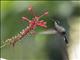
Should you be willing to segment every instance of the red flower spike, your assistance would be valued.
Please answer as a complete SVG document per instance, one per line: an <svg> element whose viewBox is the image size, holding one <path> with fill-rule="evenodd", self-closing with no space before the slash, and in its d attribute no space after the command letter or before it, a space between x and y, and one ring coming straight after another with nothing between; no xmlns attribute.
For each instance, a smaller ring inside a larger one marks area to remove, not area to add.
<svg viewBox="0 0 80 60"><path fill-rule="evenodd" d="M42 21L44 20L39 21L40 18L44 16L48 15L48 12L45 12L43 15L39 16L35 16L33 11L32 10L32 6L29 6L28 11L29 9L29 13L30 11L34 17L34 18L31 19L33 20L29 20L27 17L23 17L21 18L25 21L28 21L29 25L24 29L17 35L9 39L8 38L5 42L6 44L6 41L7 41L14 46L17 41L21 40L24 36L29 35L27 34L34 30L37 26L42 26L40 27L46 28L47 26L46 27L46 22ZM4 46L0 46L3 47L7 44L2 45Z"/></svg>
<svg viewBox="0 0 80 60"><path fill-rule="evenodd" d="M29 21L27 22L31 21L26 17L22 17L22 20Z"/></svg>
<svg viewBox="0 0 80 60"><path fill-rule="evenodd" d="M35 13L33 11L32 6L31 4L28 8L28 10L35 18Z"/></svg>
<svg viewBox="0 0 80 60"><path fill-rule="evenodd" d="M29 11L32 11L32 7L31 4L28 8Z"/></svg>
<svg viewBox="0 0 80 60"><path fill-rule="evenodd" d="M45 28L47 27L46 24L47 23L42 20L38 22L37 25Z"/></svg>
<svg viewBox="0 0 80 60"><path fill-rule="evenodd" d="M48 12L45 12L44 14L45 16L48 15Z"/></svg>
<svg viewBox="0 0 80 60"><path fill-rule="evenodd" d="M43 23L46 24L46 22Z"/></svg>
<svg viewBox="0 0 80 60"><path fill-rule="evenodd" d="M48 14L48 12L46 12L40 16L38 17L40 18L44 16L47 16Z"/></svg>

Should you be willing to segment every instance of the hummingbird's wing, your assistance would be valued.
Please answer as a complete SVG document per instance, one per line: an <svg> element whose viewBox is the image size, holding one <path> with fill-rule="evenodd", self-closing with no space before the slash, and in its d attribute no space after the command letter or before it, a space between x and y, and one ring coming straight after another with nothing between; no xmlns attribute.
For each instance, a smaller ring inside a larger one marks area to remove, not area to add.
<svg viewBox="0 0 80 60"><path fill-rule="evenodd" d="M58 32L55 30L45 30L47 31L39 32L39 34L56 34Z"/></svg>

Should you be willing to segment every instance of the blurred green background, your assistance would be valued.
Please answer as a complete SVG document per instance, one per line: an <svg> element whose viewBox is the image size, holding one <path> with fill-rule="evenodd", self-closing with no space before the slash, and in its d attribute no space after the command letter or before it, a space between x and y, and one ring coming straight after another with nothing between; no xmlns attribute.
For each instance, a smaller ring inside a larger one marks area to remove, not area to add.
<svg viewBox="0 0 80 60"><path fill-rule="evenodd" d="M51 19L48 19L51 17L55 15L56 14L61 14L61 15L66 17L68 18L72 18L74 16L79 16L79 11L78 13L76 12L72 14L73 11L75 6L76 6L80 5L80 3L76 2L70 2L66 1L68 2L62 1L63 2L57 1L1 1L1 41L4 41L9 38L16 35L17 34L28 25L26 22L21 20L21 17L26 16L27 16L31 19L33 17L27 9L29 5L32 5L33 7L34 12L35 10L36 15L40 15L44 13L46 10L50 13L49 14L47 17L45 16L40 19L42 19L47 22L47 24L48 28L46 29L48 29L53 28L54 24ZM48 60L48 59L47 55L45 51L45 47L46 41L48 36L46 35L42 35L38 34L34 36L32 35L30 35L25 37L14 46L16 47L8 46L7 46L1 49L1 58L4 58L10 60ZM68 25L69 20L62 20L63 24L63 25L67 25L65 26L68 31L69 31L69 23ZM41 27L37 27L35 31L38 32L39 32L47 30ZM71 20L70 20L71 22L73 21ZM80 23L80 20L79 21Z"/></svg>
<svg viewBox="0 0 80 60"><path fill-rule="evenodd" d="M31 19L33 17L27 9L30 4L33 6L33 9L37 15L41 15L42 14L46 11L49 11L49 16L52 14L57 6L56 3L58 2L48 2L42 1L44 2L32 1L28 2L30 1L23 2L25 1L21 2L11 1L7 2L9 1L1 1L1 40L4 41L9 38L16 35L17 34L28 25L26 22L21 20L21 17L26 16L27 16ZM44 60L48 59L44 57L46 57L46 54L44 54L45 52L44 53L44 48L43 48L45 43L46 42L44 42L46 38L44 37L47 37L43 35L39 35L33 36L34 35L30 35L25 37L14 46L16 47L9 46L2 48L1 53L1 57L4 58L8 59L9 60L28 60L26 59L31 60ZM48 24L46 25L51 26L52 26L53 23L49 20L47 19L49 18L44 16L44 17L40 19L45 19L43 20L48 22ZM45 29L41 27L37 27L39 28L36 28L36 32L40 31L45 30ZM53 8L52 6L53 4Z"/></svg>

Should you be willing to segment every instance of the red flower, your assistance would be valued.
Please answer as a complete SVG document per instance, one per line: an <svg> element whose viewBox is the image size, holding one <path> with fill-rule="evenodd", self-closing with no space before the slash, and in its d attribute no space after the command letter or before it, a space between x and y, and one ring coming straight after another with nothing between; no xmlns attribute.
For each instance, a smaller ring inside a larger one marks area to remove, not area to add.
<svg viewBox="0 0 80 60"><path fill-rule="evenodd" d="M22 19L28 21L29 23L29 25L34 25L35 23L36 26L40 26L46 28L47 26L46 27L46 22L42 21L44 20L39 21L40 18L44 16L48 15L48 12L45 12L44 14L40 16L36 16L33 18L31 19L33 20L30 20L26 17L22 17ZM33 13L32 8L31 5L28 9L34 16L34 11Z"/></svg>
<svg viewBox="0 0 80 60"><path fill-rule="evenodd" d="M45 23L42 19L41 21L38 21L37 25L45 28L48 27L46 25L46 21Z"/></svg>
<svg viewBox="0 0 80 60"><path fill-rule="evenodd" d="M36 16L32 9L32 7L31 5L28 9L28 11L35 17L31 19L33 20L29 20L28 17L23 17L21 18L25 21L28 21L29 25L30 26L28 26L24 29L17 35L11 38L6 40L5 42L6 44L6 41L13 45L14 46L16 42L23 38L23 37L32 31L38 26L40 26L46 28L47 26L46 27L46 22L42 21L44 20L39 21L40 18L44 16L48 15L48 12L46 12L40 16ZM4 46L0 46L3 47L7 44L2 45Z"/></svg>
<svg viewBox="0 0 80 60"><path fill-rule="evenodd" d="M23 20L28 21L29 25L27 29L26 29L22 32L22 36L24 36L28 33L33 30L38 26L40 26L44 28L48 27L46 26L46 22L42 21L44 20L39 21L41 17L49 15L48 14L48 12L46 12L40 16L35 16L35 14L32 9L32 7L31 5L28 9L28 11L35 17L31 19L33 20L29 20L28 17L22 17Z"/></svg>

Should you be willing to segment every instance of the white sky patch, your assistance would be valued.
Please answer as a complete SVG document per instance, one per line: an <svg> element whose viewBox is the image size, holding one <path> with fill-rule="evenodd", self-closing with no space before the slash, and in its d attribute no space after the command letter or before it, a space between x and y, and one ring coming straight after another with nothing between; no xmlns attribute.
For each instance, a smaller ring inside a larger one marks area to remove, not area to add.
<svg viewBox="0 0 80 60"><path fill-rule="evenodd" d="M75 49L76 60L80 60L80 44L76 46Z"/></svg>
<svg viewBox="0 0 80 60"><path fill-rule="evenodd" d="M8 59L0 58L0 60L6 60Z"/></svg>
<svg viewBox="0 0 80 60"><path fill-rule="evenodd" d="M69 23L70 25L70 40L71 38L70 47L68 48L69 56L69 60L80 60L80 16L79 18L77 17L78 18L73 18L71 22Z"/></svg>

